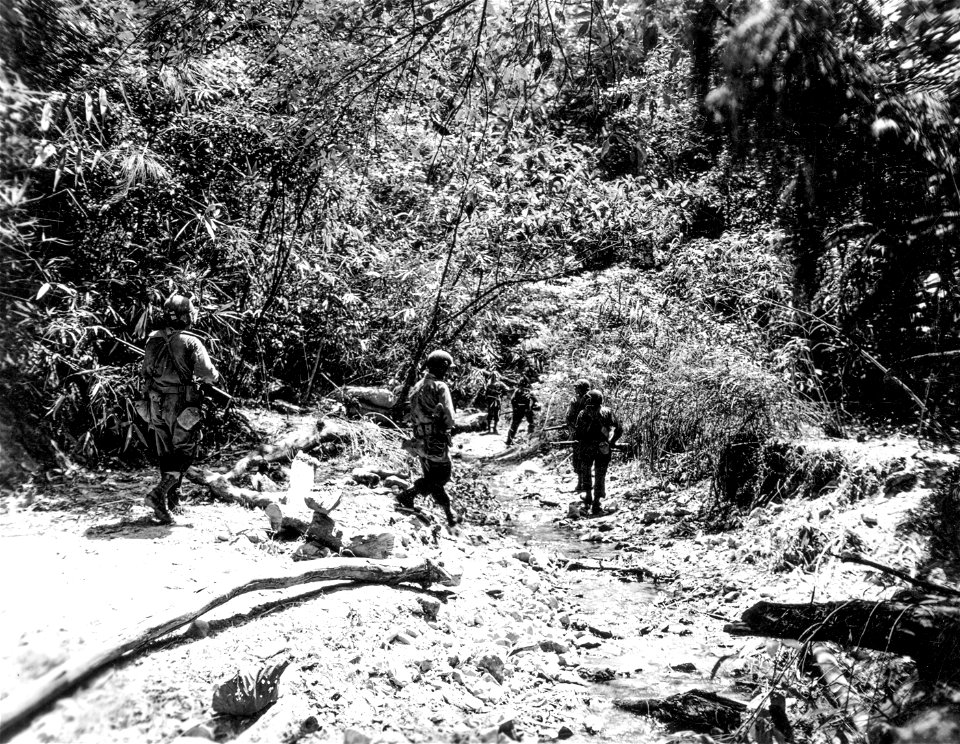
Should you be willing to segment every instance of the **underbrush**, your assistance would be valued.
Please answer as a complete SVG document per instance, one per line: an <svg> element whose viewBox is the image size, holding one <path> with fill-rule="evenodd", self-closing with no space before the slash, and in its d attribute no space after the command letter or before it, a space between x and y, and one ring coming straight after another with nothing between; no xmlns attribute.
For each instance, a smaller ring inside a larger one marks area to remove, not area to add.
<svg viewBox="0 0 960 744"><path fill-rule="evenodd" d="M711 313L653 292L636 272L614 272L595 295L568 299L543 346L552 349L556 371L543 384L549 425L561 423L574 378L585 377L602 390L622 421L632 453L652 471L681 483L718 475L732 452L749 443L765 443L779 436L793 436L820 421L819 409L803 399L766 361L768 357L759 338Z"/></svg>

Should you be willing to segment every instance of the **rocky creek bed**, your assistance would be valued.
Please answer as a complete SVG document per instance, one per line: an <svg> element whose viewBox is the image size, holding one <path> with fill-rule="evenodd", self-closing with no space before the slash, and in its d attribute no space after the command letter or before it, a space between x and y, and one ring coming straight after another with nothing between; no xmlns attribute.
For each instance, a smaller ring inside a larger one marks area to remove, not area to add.
<svg viewBox="0 0 960 744"><path fill-rule="evenodd" d="M459 436L455 487L468 520L454 533L395 510L391 490L353 483L351 457L329 462L318 474L317 488L344 494L338 513L346 526L394 532L397 556L430 558L463 575L458 588L429 590L344 582L245 595L203 616L205 622L157 641L145 652L96 675L13 737L16 742L169 742L189 731L203 736L215 684L230 673L283 652L293 660L281 679L282 700L299 702L312 721L286 738L312 742L545 741L665 741L675 737L654 720L619 710L616 699L667 695L695 686L750 702L778 668L779 642L731 637L722 628L757 600L798 601L889 597L895 588L890 577L835 561L831 555L853 545L868 555L910 569L923 558L923 541L903 526L953 457L922 450L910 440L806 443L807 451L840 451L850 466L814 494L754 510L729 532L713 532L703 516L709 493L705 484L681 489L640 475L634 464L614 463L609 490L612 514L594 520L569 517L571 477L563 455L502 460L503 440L475 433ZM4 564L0 687L5 695L57 663L233 571L288 566L297 543L262 540L257 513L236 505L209 502L198 488L176 526L153 525L140 501L151 477L148 473L81 473L25 506L11 505L0 521ZM918 475L902 481L908 490L883 486L903 471ZM788 714L800 713L801 700L787 700Z"/></svg>

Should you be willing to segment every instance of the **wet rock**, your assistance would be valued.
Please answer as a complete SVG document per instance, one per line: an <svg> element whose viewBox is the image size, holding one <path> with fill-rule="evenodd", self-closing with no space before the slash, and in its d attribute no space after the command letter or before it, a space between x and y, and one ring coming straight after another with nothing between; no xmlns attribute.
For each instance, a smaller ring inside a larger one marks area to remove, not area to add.
<svg viewBox="0 0 960 744"><path fill-rule="evenodd" d="M565 725L564 725L559 728L557 733L556 738L562 740L568 739L573 737L574 733L572 729Z"/></svg>
<svg viewBox="0 0 960 744"><path fill-rule="evenodd" d="M698 673L698 669L693 663L689 662L685 662L675 665L671 665L671 669L676 672L690 674L694 674Z"/></svg>
<svg viewBox="0 0 960 744"><path fill-rule="evenodd" d="M505 666L501 657L494 654L488 654L481 657L477 663L477 667L488 672L497 682L502 684L505 676Z"/></svg>
<svg viewBox="0 0 960 744"><path fill-rule="evenodd" d="M878 521L876 517L870 514L862 513L861 518L862 522L869 527L875 527L878 525Z"/></svg>
<svg viewBox="0 0 960 744"><path fill-rule="evenodd" d="M608 629L599 626L589 625L588 629L590 633L599 638L605 639L609 639L614 638L614 633Z"/></svg>
<svg viewBox="0 0 960 744"><path fill-rule="evenodd" d="M581 518L583 514L583 502L576 500L568 503L567 517L570 519L577 520Z"/></svg>
<svg viewBox="0 0 960 744"><path fill-rule="evenodd" d="M531 559L531 553L525 550L521 550L514 553L512 557L523 563L529 564Z"/></svg>
<svg viewBox="0 0 960 744"><path fill-rule="evenodd" d="M576 640L575 643L576 647L580 649L591 649L598 648L602 643L589 635L585 635Z"/></svg>
<svg viewBox="0 0 960 744"><path fill-rule="evenodd" d="M889 475L884 482L884 495L888 497L895 495L904 491L910 490L916 486L918 481L918 473L905 470L902 470Z"/></svg>
<svg viewBox="0 0 960 744"><path fill-rule="evenodd" d="M567 645L559 641L552 639L547 639L540 641L539 645L542 651L550 653L551 652L559 655L568 653L570 649Z"/></svg>
<svg viewBox="0 0 960 744"><path fill-rule="evenodd" d="M429 621L436 621L437 619L441 604L439 600L429 597L418 596L417 601L422 611L424 618Z"/></svg>
<svg viewBox="0 0 960 744"><path fill-rule="evenodd" d="M661 514L657 511L651 510L645 512L641 518L642 524L647 525L652 524L661 520Z"/></svg>

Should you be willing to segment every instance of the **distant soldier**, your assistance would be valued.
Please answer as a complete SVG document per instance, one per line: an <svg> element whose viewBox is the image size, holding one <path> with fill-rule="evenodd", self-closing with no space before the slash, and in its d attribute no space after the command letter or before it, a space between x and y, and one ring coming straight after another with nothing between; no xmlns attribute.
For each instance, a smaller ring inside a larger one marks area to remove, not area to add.
<svg viewBox="0 0 960 744"><path fill-rule="evenodd" d="M417 451L422 469L422 477L416 480L412 487L397 496L399 504L406 508L413 508L416 494L425 495L429 494L444 511L448 524L453 527L459 520L453 514L450 498L445 489L452 476L452 466L449 450L451 445L455 414L450 391L444 380L453 364L453 359L448 352L437 350L429 354L426 360L427 372L413 388L409 394L410 411Z"/></svg>
<svg viewBox="0 0 960 744"><path fill-rule="evenodd" d="M506 446L511 446L522 420L526 419L528 423L528 434L534 434L534 411L539 409L539 403L531 388L530 380L523 379L511 398L512 414L512 419L506 442Z"/></svg>
<svg viewBox="0 0 960 744"><path fill-rule="evenodd" d="M490 380L487 385L484 392L485 402L487 412L486 431L489 433L498 434L498 426L502 405L502 401L501 397L505 389L503 383L494 375Z"/></svg>
<svg viewBox="0 0 960 744"><path fill-rule="evenodd" d="M188 331L196 322L197 310L190 296L173 293L164 304L164 328L151 333L147 340L142 366L143 394L148 410L148 424L152 432L161 476L159 483L145 496L145 504L153 510L157 520L164 524L172 523L171 511L179 511L180 496L179 489L184 474L194 461L202 434L202 396L197 382L214 383L220 376L200 338Z"/></svg>
<svg viewBox="0 0 960 744"><path fill-rule="evenodd" d="M612 450L622 434L622 429L619 421L610 408L603 406L603 394L597 390L591 390L586 395L584 407L577 417L574 437L580 448L580 464L585 495L583 500L590 505L593 514L602 514L601 501L605 496L605 481Z"/></svg>
<svg viewBox="0 0 960 744"><path fill-rule="evenodd" d="M577 485L574 491L579 492L584 491L583 475L580 460L580 447L575 438L577 418L585 405L587 392L589 391L589 382L582 378L576 381L574 385L574 395L569 404L566 415L566 423L569 436L574 442L572 449L572 466L577 476Z"/></svg>

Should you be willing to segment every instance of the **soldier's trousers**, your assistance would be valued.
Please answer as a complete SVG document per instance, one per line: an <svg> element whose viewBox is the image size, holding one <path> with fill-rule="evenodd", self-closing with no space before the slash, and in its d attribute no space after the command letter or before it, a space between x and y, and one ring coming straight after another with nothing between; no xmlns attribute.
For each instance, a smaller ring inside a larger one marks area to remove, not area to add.
<svg viewBox="0 0 960 744"><path fill-rule="evenodd" d="M445 489L445 485L450 481L452 474L452 463L448 460L444 462L439 462L421 458L422 476L414 481L412 488L400 495L399 500L402 505L412 509L414 497L417 494L432 496L434 500L443 510L448 519L452 518L451 504L449 496Z"/></svg>
<svg viewBox="0 0 960 744"><path fill-rule="evenodd" d="M491 428L496 429L498 425L500 416L501 406L499 402L488 404L487 411L487 429Z"/></svg>
<svg viewBox="0 0 960 744"><path fill-rule="evenodd" d="M532 408L512 408L512 420L508 435L508 441L512 441L516 434L522 421L526 419L528 426L528 432L532 434L534 430L534 413Z"/></svg>
<svg viewBox="0 0 960 744"><path fill-rule="evenodd" d="M582 447L579 442L574 442L572 449L572 466L574 471L577 475L577 490L580 491L584 490L582 455L581 451Z"/></svg>
<svg viewBox="0 0 960 744"><path fill-rule="evenodd" d="M598 446L582 445L580 459L583 488L588 498L592 496L592 502L595 506L599 506L601 499L605 498L606 475L611 458L611 454L609 450L605 453L600 452Z"/></svg>
<svg viewBox="0 0 960 744"><path fill-rule="evenodd" d="M163 473L178 473L182 475L194 462L201 439L201 410L194 400L188 403L188 395L178 392L168 394L152 390L149 394L150 412L150 428L153 435L159 470Z"/></svg>

